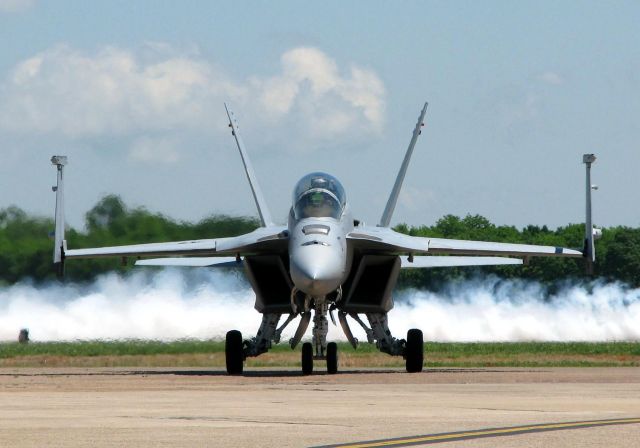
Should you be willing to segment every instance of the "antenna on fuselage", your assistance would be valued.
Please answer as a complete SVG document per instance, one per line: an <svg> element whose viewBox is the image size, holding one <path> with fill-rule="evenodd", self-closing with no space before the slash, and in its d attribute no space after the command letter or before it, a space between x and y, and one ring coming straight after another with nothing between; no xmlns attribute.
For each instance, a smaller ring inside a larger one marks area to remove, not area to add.
<svg viewBox="0 0 640 448"><path fill-rule="evenodd" d="M229 127L231 127L233 135L237 144L245 170L259 214L262 226L268 226L273 225L272 218L259 185L254 171L238 129L239 127L234 115L226 103L224 104L229 120Z"/></svg>
<svg viewBox="0 0 640 448"><path fill-rule="evenodd" d="M426 101L421 112L414 130L409 146L407 150L399 172L379 224L377 225L380 227L388 227L398 199L399 195L406 173L411 157L414 148L418 138L421 133L421 129L424 125L424 119L428 105Z"/></svg>

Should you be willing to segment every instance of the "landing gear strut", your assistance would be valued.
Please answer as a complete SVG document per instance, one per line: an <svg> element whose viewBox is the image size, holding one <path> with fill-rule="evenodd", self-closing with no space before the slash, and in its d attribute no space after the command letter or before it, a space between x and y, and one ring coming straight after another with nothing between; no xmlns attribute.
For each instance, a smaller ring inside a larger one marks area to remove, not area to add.
<svg viewBox="0 0 640 448"><path fill-rule="evenodd" d="M393 356L403 356L406 361L406 371L413 373L422 371L424 359L424 349L423 334L421 330L417 329L412 329L408 331L406 340L402 339L397 339L393 337L388 327L387 313L370 313L366 314L370 327L363 322L358 315L354 313L348 314L364 329L369 343L375 342L377 347L381 352L389 354ZM346 313L342 312L339 316L341 324L347 337L355 348L358 341L353 336L346 320Z"/></svg>
<svg viewBox="0 0 640 448"><path fill-rule="evenodd" d="M294 319L290 316L280 328L277 327L281 314L275 313L264 313L261 324L256 336L252 339L243 341L241 332L237 330L232 330L227 333L225 343L225 355L227 372L232 375L237 375L242 374L244 360L248 357L254 357L266 352L271 348L273 342L278 343L283 328Z"/></svg>

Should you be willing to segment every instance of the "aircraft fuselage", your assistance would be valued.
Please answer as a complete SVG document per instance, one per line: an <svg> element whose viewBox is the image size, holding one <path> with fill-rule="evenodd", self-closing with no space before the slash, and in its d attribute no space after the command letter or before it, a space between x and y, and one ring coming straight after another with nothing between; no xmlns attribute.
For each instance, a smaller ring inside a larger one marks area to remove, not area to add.
<svg viewBox="0 0 640 448"><path fill-rule="evenodd" d="M340 218L323 217L296 219L292 212L289 217L289 242L290 272L293 283L297 289L314 298L322 298L337 290L346 280L351 268L352 254L347 244L346 235L354 229L353 220L349 211L347 207Z"/></svg>

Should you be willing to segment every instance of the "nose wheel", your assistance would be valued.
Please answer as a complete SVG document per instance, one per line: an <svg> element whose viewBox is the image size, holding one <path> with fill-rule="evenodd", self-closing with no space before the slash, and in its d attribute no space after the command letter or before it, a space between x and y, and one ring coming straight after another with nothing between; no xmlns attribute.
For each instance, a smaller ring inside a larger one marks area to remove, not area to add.
<svg viewBox="0 0 640 448"><path fill-rule="evenodd" d="M326 352L325 356L313 356L313 343L307 342L302 345L301 360L303 376L313 374L314 360L320 360L325 359L327 364L327 374L334 374L338 373L338 355L337 344L333 342L327 344Z"/></svg>
<svg viewBox="0 0 640 448"><path fill-rule="evenodd" d="M337 345L334 341L327 344L326 360L327 366L327 370L328 374L336 374L338 371L338 356Z"/></svg>

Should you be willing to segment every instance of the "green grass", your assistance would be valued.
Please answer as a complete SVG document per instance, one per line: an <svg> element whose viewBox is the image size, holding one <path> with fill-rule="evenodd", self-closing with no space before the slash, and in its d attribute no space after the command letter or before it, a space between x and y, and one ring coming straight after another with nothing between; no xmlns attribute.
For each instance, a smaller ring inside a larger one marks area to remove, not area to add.
<svg viewBox="0 0 640 448"><path fill-rule="evenodd" d="M213 340L182 340L167 342L148 340L127 340L111 341L92 340L88 341L60 342L31 342L27 344L12 343L0 343L0 359L24 356L38 356L42 355L55 356L82 357L101 356L169 355L224 352L224 342Z"/></svg>
<svg viewBox="0 0 640 448"><path fill-rule="evenodd" d="M0 365L44 365L56 358L56 365L62 365L66 362L75 365L90 365L102 363L112 365L190 365L216 365L223 362L224 342L217 340L183 340L168 342L133 340L115 341L33 342L27 344L9 343L0 343ZM507 343L444 343L426 342L425 347L425 365L432 367L493 367L614 366L640 366L640 342L529 342ZM356 350L346 343L339 343L339 350L343 355L342 359L360 367L390 367L403 365L403 359L380 354L374 345L363 343ZM269 354L251 360L252 365L290 366L299 362L299 353L292 351L285 342L273 347Z"/></svg>
<svg viewBox="0 0 640 448"><path fill-rule="evenodd" d="M467 357L475 355L503 355L526 354L555 355L599 355L640 356L640 342L512 342L507 343L425 343L425 353L445 353L453 357Z"/></svg>

